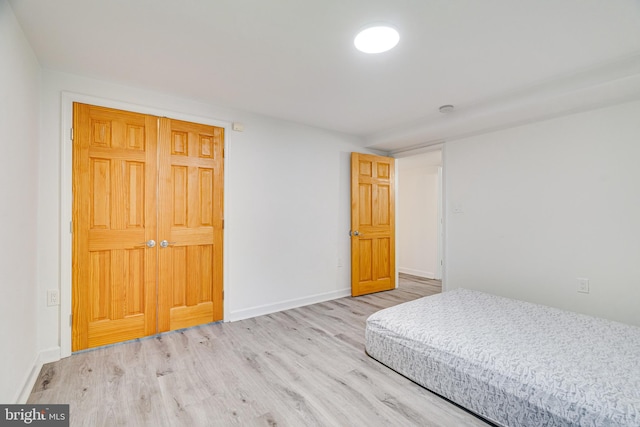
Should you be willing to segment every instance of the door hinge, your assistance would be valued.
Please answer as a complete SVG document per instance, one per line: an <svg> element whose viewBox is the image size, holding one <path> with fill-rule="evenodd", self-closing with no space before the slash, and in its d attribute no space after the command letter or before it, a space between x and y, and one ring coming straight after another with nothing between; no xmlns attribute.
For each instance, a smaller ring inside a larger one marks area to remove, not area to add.
<svg viewBox="0 0 640 427"><path fill-rule="evenodd" d="M74 222L70 221L70 227L69 231L71 235L73 232L73 223Z"/></svg>
<svg viewBox="0 0 640 427"><path fill-rule="evenodd" d="M70 131L70 140L73 141L74 139L74 128L71 128Z"/></svg>
<svg viewBox="0 0 640 427"><path fill-rule="evenodd" d="M224 300L224 289L222 292L222 300Z"/></svg>
<svg viewBox="0 0 640 427"><path fill-rule="evenodd" d="M225 225L225 221L223 218L222 223L222 228L223 230Z"/></svg>
<svg viewBox="0 0 640 427"><path fill-rule="evenodd" d="M73 314L70 314L69 317L69 326L73 326L72 319L73 321Z"/></svg>

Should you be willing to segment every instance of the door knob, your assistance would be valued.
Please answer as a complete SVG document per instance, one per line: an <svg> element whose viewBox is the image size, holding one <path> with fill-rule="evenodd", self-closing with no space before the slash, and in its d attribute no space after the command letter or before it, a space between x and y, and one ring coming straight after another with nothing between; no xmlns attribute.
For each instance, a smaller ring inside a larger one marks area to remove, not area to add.
<svg viewBox="0 0 640 427"><path fill-rule="evenodd" d="M356 230L356 231L351 232L351 230L349 234L353 237L354 236L359 236L361 235L359 231Z"/></svg>
<svg viewBox="0 0 640 427"><path fill-rule="evenodd" d="M160 242L160 246L163 248L165 248L176 243L177 242L168 242L167 240L163 240Z"/></svg>
<svg viewBox="0 0 640 427"><path fill-rule="evenodd" d="M140 243L140 245L145 245L150 248L151 248L155 247L156 243L155 240L151 239L145 242Z"/></svg>

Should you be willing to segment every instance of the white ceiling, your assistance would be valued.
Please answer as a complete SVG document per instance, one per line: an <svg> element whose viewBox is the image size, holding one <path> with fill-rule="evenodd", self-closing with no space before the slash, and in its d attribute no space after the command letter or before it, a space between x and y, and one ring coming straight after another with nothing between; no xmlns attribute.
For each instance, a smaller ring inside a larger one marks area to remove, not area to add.
<svg viewBox="0 0 640 427"><path fill-rule="evenodd" d="M640 0L251 0L10 0L13 9L43 67L202 100L207 102L361 136L365 145L386 150L396 150L577 109L595 102L605 103L640 96ZM368 56L354 49L352 39L362 26L379 22L391 23L401 32L398 48L386 53ZM457 110L446 117L436 111L441 104L454 104Z"/></svg>

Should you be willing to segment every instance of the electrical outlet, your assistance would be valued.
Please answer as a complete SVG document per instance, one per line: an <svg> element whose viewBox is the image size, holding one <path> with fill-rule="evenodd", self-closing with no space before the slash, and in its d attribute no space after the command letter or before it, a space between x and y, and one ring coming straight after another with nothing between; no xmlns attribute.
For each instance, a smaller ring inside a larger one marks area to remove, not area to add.
<svg viewBox="0 0 640 427"><path fill-rule="evenodd" d="M51 289L47 291L47 306L55 306L59 305L59 291L56 289Z"/></svg>
<svg viewBox="0 0 640 427"><path fill-rule="evenodd" d="M578 284L578 292L583 293L589 293L589 279L587 278L577 278Z"/></svg>

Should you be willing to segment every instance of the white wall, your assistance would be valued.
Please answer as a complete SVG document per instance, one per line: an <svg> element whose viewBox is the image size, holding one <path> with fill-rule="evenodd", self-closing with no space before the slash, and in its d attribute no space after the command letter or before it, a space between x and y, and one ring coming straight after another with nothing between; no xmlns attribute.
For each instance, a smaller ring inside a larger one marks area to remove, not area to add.
<svg viewBox="0 0 640 427"><path fill-rule="evenodd" d="M97 97L97 103L188 120L216 121L227 125L235 121L244 123L244 132L227 131L225 199L226 218L225 223L225 320L234 320L350 294L349 231L350 218L349 173L351 151L368 152L360 147L362 141L357 138L282 121L216 107L198 102L57 72L45 70L43 74L43 117L40 153L40 197L38 258L40 263L38 295L46 295L46 289L60 285L63 292L62 323L58 307L38 307L39 349L52 357L66 344L70 284L65 272L70 268L64 257L68 251L70 207L69 145L61 135L67 133L67 123L60 123L71 119L65 102L69 98Z"/></svg>
<svg viewBox="0 0 640 427"><path fill-rule="evenodd" d="M444 161L447 206L445 263L447 289L466 287L640 325L640 178L640 102L633 102L446 143ZM589 278L591 293L585 295L577 292L577 277ZM456 206L462 213L452 213Z"/></svg>
<svg viewBox="0 0 640 427"><path fill-rule="evenodd" d="M397 222L398 244L398 271L405 273L432 279L437 277L438 249L438 205L439 201L438 176L438 170L441 163L441 150L397 160L398 180L398 205Z"/></svg>
<svg viewBox="0 0 640 427"><path fill-rule="evenodd" d="M40 67L8 3L0 0L0 142L1 146L0 167L0 214L3 224L0 228L0 303L0 403L16 403L36 361L37 354L36 309L36 237L37 185L38 174L37 161L37 150L39 115L39 93Z"/></svg>

